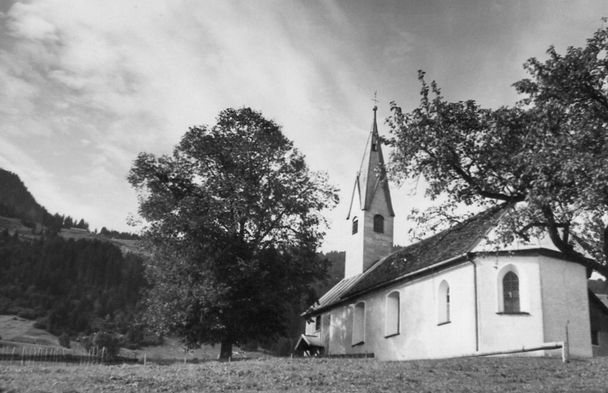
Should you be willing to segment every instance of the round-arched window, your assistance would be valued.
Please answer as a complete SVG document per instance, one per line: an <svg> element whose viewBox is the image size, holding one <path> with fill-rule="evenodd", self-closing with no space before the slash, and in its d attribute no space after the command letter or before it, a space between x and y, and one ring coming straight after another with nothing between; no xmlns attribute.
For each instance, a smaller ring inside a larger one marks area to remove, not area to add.
<svg viewBox="0 0 608 393"><path fill-rule="evenodd" d="M511 270L504 275L503 280L503 297L504 313L516 313L520 312L519 280L518 275Z"/></svg>
<svg viewBox="0 0 608 393"><path fill-rule="evenodd" d="M381 215L377 214L374 216L373 223L373 228L374 232L379 233L384 233L384 217Z"/></svg>

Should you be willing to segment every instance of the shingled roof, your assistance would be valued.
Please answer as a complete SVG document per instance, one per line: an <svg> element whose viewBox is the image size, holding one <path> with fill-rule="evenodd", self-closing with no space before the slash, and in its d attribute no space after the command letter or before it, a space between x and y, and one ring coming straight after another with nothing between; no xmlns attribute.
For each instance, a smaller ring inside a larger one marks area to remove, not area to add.
<svg viewBox="0 0 608 393"><path fill-rule="evenodd" d="M307 310L304 314L309 315L331 307L353 297L402 279L409 275L433 266L465 255L473 250L478 244L498 222L506 208L506 204L494 207L476 215L463 222L424 240L401 249L379 260L359 275L344 279L326 293L316 305Z"/></svg>

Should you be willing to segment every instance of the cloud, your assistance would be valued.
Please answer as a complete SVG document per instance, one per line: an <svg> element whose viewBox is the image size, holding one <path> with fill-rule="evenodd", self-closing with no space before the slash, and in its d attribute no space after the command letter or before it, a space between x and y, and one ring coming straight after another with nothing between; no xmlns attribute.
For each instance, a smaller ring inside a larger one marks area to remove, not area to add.
<svg viewBox="0 0 608 393"><path fill-rule="evenodd" d="M346 73L337 72L332 77L324 72L341 59L329 49L314 46L302 47L306 33L319 34L312 20L315 16L299 5L273 13L257 5L232 2L213 2L199 8L195 1L184 7L173 7L165 1L107 3L68 3L56 0L31 3L16 2L6 14L6 34L0 45L0 104L3 128L8 143L0 146L4 166L13 168L30 181L35 181L34 173L39 171L45 182L56 181L59 187L37 186L39 198L54 209L70 214L73 208L85 213L93 189L98 195L98 208L113 209L103 201L115 201L114 210L124 215L135 205L124 176L139 151L169 152L189 125L213 122L216 113L224 107L250 105L278 121L298 146L313 158L313 166L324 167L319 149L310 142L327 133L318 119L319 113L327 112L336 96L356 95ZM331 126L337 128L352 120L336 115ZM112 189L119 190L127 200L122 207L120 198L113 197ZM19 149L19 154L4 154L10 147ZM89 209L88 213L100 219L104 216ZM297 26L290 23L296 15L301 18ZM336 7L331 14L340 19L340 10ZM322 61L309 55L316 51Z"/></svg>
<svg viewBox="0 0 608 393"><path fill-rule="evenodd" d="M10 10L9 14L8 23L9 34L15 37L24 38L35 41L58 41L57 30L55 25L51 23L43 17L38 12L37 6L33 4L15 3Z"/></svg>
<svg viewBox="0 0 608 393"><path fill-rule="evenodd" d="M41 0L33 2L17 1L0 16L0 165L17 171L36 192L37 198L51 209L69 214L87 214L93 225L126 229L124 218L135 209L136 198L124 178L137 154L142 151L158 154L169 153L190 125L212 124L218 111L227 107L251 106L281 124L285 133L306 156L311 168L329 171L330 179L342 189L343 204L328 216L339 227L343 223L353 179L371 121L372 94L377 89L384 101L395 98L414 104L417 97L416 69L432 65L432 79L445 80L445 91L501 98L490 86L498 86L510 70L496 72L497 63L508 64L501 56L504 44L513 41L512 30L518 30L517 39L531 41L524 24L509 27L523 12L507 13L496 34L492 20L471 25L467 10L442 14L438 4L392 2L372 3L333 1L309 2L266 0L253 2L231 1L159 0L87 1ZM478 44L468 38L481 37L495 46L482 46L467 54L460 50ZM338 247L341 241L337 228L327 239ZM380 126L385 133L381 120L388 108L380 104ZM471 71L470 61L484 65ZM461 77L453 78L455 68L463 72ZM394 198L396 205L408 197ZM401 215L408 209L404 201ZM478 52L486 57L473 58ZM536 27L535 17L528 19Z"/></svg>

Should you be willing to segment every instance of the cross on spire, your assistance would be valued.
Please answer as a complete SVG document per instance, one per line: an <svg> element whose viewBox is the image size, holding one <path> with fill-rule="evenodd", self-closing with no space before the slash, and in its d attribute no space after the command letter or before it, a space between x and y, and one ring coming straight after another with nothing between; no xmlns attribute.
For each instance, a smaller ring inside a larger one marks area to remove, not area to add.
<svg viewBox="0 0 608 393"><path fill-rule="evenodd" d="M374 112L377 110L377 105L379 101L377 98L377 91L375 91L374 94L374 98L372 100L375 104L373 108Z"/></svg>

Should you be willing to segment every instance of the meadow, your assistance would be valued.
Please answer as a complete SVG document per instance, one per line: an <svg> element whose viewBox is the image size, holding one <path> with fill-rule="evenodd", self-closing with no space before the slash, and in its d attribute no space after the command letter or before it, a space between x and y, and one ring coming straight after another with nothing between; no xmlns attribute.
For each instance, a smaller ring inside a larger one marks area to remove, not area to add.
<svg viewBox="0 0 608 393"><path fill-rule="evenodd" d="M469 358L400 362L382 362L372 359L338 359L266 358L223 363L212 361L196 364L99 366L38 364L23 366L16 364L0 364L0 393L34 392L39 393L55 392L66 393L95 392L351 392L608 392L608 358L574 360L567 364L561 363L559 359L541 358L494 357L490 358Z"/></svg>

